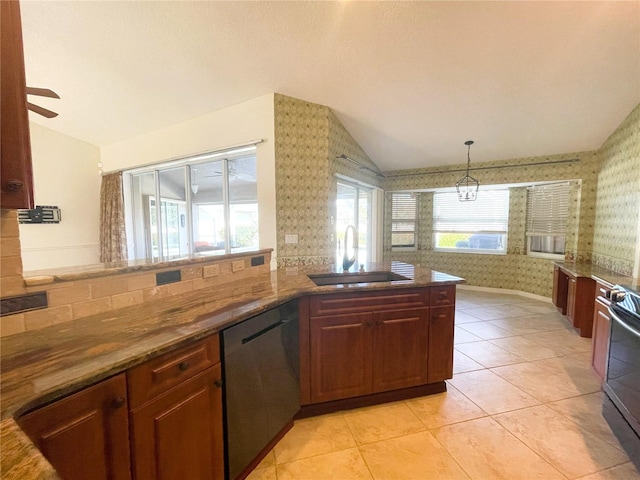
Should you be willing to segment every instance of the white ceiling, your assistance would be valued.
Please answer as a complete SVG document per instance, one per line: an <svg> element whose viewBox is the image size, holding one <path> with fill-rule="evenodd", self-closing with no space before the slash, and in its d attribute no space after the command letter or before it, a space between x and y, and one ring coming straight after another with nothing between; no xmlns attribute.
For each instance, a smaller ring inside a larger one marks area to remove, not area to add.
<svg viewBox="0 0 640 480"><path fill-rule="evenodd" d="M22 13L27 85L54 89L63 99L32 98L36 103L61 113L56 119L43 119L30 112L32 121L96 145L107 145L272 92L276 92L331 107L359 144L383 171L466 162L465 140L475 140L470 156L473 162L591 150L598 148L640 101L640 2L523 2L369 2L347 1L332 2L94 1L22 1Z"/></svg>

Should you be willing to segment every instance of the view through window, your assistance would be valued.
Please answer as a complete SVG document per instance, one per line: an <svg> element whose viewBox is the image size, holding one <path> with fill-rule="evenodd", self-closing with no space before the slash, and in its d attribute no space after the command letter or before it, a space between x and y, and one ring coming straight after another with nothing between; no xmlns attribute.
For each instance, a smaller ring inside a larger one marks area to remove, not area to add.
<svg viewBox="0 0 640 480"><path fill-rule="evenodd" d="M259 249L258 227L257 170L255 147L251 146L232 151L216 152L123 172L125 187L125 211L129 254L129 258L145 258L157 260L166 260L192 255L219 255Z"/></svg>
<svg viewBox="0 0 640 480"><path fill-rule="evenodd" d="M509 210L509 189L498 190L480 189L476 200L471 202L460 202L456 192L434 192L434 211L433 216L435 250L474 253L485 253L502 254L506 253Z"/></svg>

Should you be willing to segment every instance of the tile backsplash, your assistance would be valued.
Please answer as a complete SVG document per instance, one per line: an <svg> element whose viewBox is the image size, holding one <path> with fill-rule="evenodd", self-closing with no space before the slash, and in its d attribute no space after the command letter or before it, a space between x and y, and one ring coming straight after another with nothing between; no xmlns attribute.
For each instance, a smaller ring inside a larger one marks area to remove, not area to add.
<svg viewBox="0 0 640 480"><path fill-rule="evenodd" d="M213 258L209 261L200 261L196 263L127 273L118 273L100 277L88 275L83 279L81 274L77 279L62 281L38 277L24 281L20 275L21 293L46 292L48 303L47 308L0 316L0 336L6 336L28 330L36 330L53 324L67 322L104 312L154 301L163 298L209 287L226 284L233 281L269 272L270 251L260 251L223 258ZM157 275L167 274L180 280L164 284L158 281ZM211 265L217 265L219 274L205 277L204 268ZM263 264L252 265L252 259L257 256L264 257ZM232 265L239 261L243 263L243 269L234 271ZM3 297L7 296L3 290Z"/></svg>

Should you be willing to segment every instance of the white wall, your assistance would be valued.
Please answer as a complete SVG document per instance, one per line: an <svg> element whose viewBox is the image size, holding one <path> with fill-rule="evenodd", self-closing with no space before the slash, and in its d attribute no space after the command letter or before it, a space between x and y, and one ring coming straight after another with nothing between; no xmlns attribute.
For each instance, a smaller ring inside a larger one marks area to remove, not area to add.
<svg viewBox="0 0 640 480"><path fill-rule="evenodd" d="M274 94L271 93L260 97L143 135L110 145L101 147L100 154L104 172L116 171L178 158L219 149L259 139L266 140L257 146L259 221L260 248L273 248L271 269L275 269L277 259L275 172L274 119Z"/></svg>
<svg viewBox="0 0 640 480"><path fill-rule="evenodd" d="M94 264L99 263L99 214L100 178L98 164L100 160L100 150L96 146L59 133L34 123L30 123L31 142L34 177L35 205L55 205L61 209L62 221L58 224L19 224L23 266L24 272L61 267Z"/></svg>

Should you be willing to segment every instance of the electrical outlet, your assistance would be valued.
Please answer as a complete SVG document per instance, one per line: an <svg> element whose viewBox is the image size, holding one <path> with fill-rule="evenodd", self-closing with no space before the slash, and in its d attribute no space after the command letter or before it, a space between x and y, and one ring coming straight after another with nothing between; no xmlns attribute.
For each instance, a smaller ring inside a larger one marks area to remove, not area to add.
<svg viewBox="0 0 640 480"><path fill-rule="evenodd" d="M286 234L285 237L285 243L288 244L297 244L298 242L298 235L296 234Z"/></svg>
<svg viewBox="0 0 640 480"><path fill-rule="evenodd" d="M245 269L245 264L244 260L238 260L232 262L232 272L237 272Z"/></svg>
<svg viewBox="0 0 640 480"><path fill-rule="evenodd" d="M218 275L220 272L220 267L218 264L210 265L203 267L203 277L206 278Z"/></svg>

